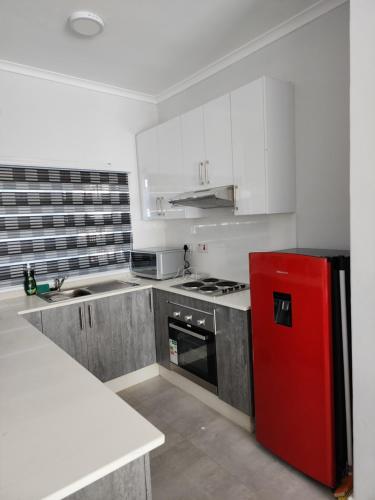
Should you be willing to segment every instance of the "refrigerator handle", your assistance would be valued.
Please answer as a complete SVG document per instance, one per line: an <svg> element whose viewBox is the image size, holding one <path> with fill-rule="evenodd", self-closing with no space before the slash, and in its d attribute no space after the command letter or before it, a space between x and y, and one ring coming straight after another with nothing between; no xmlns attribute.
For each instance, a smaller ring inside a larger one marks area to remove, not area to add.
<svg viewBox="0 0 375 500"><path fill-rule="evenodd" d="M350 470L352 469L353 461L352 436L351 400L350 382L349 359L348 336L347 314L345 270L339 270L340 296L341 318L342 329L343 359L344 380L345 402L347 445L347 459Z"/></svg>

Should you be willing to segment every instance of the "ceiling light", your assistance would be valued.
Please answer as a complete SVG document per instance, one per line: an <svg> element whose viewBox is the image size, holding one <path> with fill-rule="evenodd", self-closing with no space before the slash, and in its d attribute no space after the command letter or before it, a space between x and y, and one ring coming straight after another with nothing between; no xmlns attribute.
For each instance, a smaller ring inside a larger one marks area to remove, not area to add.
<svg viewBox="0 0 375 500"><path fill-rule="evenodd" d="M74 32L82 36L91 37L95 36L102 32L104 25L104 23L101 17L94 13L86 11L76 11L69 17L68 21L71 28Z"/></svg>

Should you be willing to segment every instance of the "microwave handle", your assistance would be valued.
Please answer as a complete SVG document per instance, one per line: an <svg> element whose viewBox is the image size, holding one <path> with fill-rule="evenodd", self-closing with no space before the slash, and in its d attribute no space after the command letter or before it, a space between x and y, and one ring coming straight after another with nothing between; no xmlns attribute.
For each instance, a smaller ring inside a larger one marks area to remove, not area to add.
<svg viewBox="0 0 375 500"><path fill-rule="evenodd" d="M205 341L208 339L208 335L201 335L197 333L183 328L173 323L169 323L169 327L191 336L199 339Z"/></svg>

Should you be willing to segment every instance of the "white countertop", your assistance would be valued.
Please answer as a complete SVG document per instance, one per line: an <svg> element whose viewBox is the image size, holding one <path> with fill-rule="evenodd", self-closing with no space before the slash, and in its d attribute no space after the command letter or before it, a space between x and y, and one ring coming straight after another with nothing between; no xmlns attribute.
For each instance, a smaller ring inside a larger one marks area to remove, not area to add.
<svg viewBox="0 0 375 500"><path fill-rule="evenodd" d="M152 287L245 311L250 308L250 291L246 290L221 297L202 296L196 293L172 287L191 278L158 281L136 278L127 273L120 273L116 275L72 280L64 288L84 286L90 283L114 279L137 282L138 287L81 297L56 303L49 303L36 296L26 297L21 290L0 294L0 497L9 500L60 499L78 490L163 444L164 435L67 354L25 320L20 314L38 310L63 306L73 302L92 300L105 296L131 292Z"/></svg>
<svg viewBox="0 0 375 500"><path fill-rule="evenodd" d="M164 443L164 435L97 379L18 314L20 310L31 310L47 303L36 297L20 297L0 301L0 498L6 500L61 499L156 448Z"/></svg>

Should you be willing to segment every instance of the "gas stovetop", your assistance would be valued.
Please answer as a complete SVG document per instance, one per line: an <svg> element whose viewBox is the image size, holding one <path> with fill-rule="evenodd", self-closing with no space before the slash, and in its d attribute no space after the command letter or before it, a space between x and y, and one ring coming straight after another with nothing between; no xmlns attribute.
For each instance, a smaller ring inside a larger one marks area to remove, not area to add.
<svg viewBox="0 0 375 500"><path fill-rule="evenodd" d="M181 289L203 295L216 296L228 294L233 293L244 290L249 288L247 284L211 277L203 279L188 281L178 285L174 285L173 288Z"/></svg>

